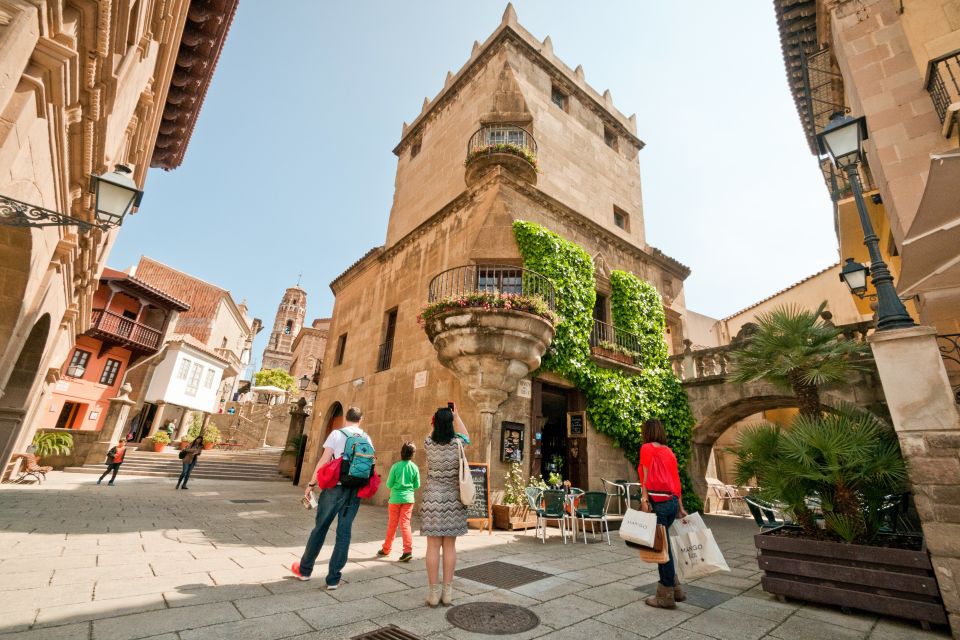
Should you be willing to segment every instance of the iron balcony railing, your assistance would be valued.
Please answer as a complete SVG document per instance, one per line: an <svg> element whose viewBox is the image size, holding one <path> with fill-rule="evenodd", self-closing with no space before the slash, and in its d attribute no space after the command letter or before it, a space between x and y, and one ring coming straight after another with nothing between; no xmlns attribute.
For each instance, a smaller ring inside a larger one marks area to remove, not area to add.
<svg viewBox="0 0 960 640"><path fill-rule="evenodd" d="M508 153L525 158L532 164L536 165L537 145L532 135L520 126L497 124L484 126L472 135L468 143L467 152L467 161L483 155L498 153Z"/></svg>
<svg viewBox="0 0 960 640"><path fill-rule="evenodd" d="M954 397L957 403L960 403L960 334L945 334L936 336L939 349L954 393Z"/></svg>
<svg viewBox="0 0 960 640"><path fill-rule="evenodd" d="M134 321L123 316L104 309L94 309L92 313L92 321L91 332L96 336L109 341L116 341L127 346L137 349L151 351L158 351L161 341L161 331Z"/></svg>
<svg viewBox="0 0 960 640"><path fill-rule="evenodd" d="M852 189L846 172L836 168L828 159L821 161L821 168L828 189L834 202L852 197ZM877 189L868 164L865 160L859 164L858 170L862 191L866 193Z"/></svg>
<svg viewBox="0 0 960 640"><path fill-rule="evenodd" d="M639 337L629 332L617 328L613 325L595 319L593 329L590 336L590 346L613 351L629 358L634 365L638 365L641 350Z"/></svg>
<svg viewBox="0 0 960 640"><path fill-rule="evenodd" d="M377 369L378 372L390 369L392 360L393 340L390 340L383 343L379 346Z"/></svg>
<svg viewBox="0 0 960 640"><path fill-rule="evenodd" d="M555 296L553 284L544 276L531 270L509 265L467 265L452 268L440 273L431 280L428 289L428 303L436 302L445 298L476 293L493 293L510 294L541 298L550 310L555 310Z"/></svg>
<svg viewBox="0 0 960 640"><path fill-rule="evenodd" d="M949 106L956 102L960 102L960 50L930 61L928 71L927 92L928 90L941 123L945 122Z"/></svg>

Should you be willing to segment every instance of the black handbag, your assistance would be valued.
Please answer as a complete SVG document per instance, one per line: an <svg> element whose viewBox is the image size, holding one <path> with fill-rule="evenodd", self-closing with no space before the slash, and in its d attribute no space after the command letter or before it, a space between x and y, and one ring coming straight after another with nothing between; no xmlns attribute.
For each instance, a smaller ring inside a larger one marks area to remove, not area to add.
<svg viewBox="0 0 960 640"><path fill-rule="evenodd" d="M188 450L184 449L179 452L179 459L183 460L186 456L187 455L187 451Z"/></svg>

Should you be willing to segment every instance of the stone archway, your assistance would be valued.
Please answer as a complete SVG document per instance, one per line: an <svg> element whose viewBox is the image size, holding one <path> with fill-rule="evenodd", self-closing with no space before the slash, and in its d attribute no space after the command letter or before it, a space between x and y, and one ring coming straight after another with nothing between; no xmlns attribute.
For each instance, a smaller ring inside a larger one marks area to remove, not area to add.
<svg viewBox="0 0 960 640"><path fill-rule="evenodd" d="M0 356L11 363L16 359L15 352L7 353L16 349L15 333L21 317L29 279L32 247L32 236L29 228L0 227L0 265L3 269L4 281L0 296ZM6 367L0 363L0 379L4 377Z"/></svg>
<svg viewBox="0 0 960 640"><path fill-rule="evenodd" d="M344 412L343 405L337 401L330 406L325 414L324 440L333 430L341 428L344 423Z"/></svg>
<svg viewBox="0 0 960 640"><path fill-rule="evenodd" d="M31 391L36 384L46 344L49 336L51 323L49 314L45 314L36 321L21 348L0 399L0 461L4 469L12 454L14 447L23 429L23 421L31 395Z"/></svg>

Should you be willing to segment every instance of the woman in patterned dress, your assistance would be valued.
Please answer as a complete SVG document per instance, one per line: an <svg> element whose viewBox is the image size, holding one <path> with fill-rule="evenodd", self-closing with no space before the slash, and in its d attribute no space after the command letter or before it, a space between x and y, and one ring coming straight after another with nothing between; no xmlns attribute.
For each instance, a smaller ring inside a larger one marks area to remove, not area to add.
<svg viewBox="0 0 960 640"><path fill-rule="evenodd" d="M428 606L435 607L441 602L448 606L452 599L452 585L456 562L456 537L467 534L467 508L460 502L459 483L460 448L469 442L467 431L454 405L450 402L450 407L438 409L434 414L432 435L425 440L428 470L421 508L421 534L427 536L426 566L429 585ZM443 577L442 590L438 583L441 549L443 557Z"/></svg>

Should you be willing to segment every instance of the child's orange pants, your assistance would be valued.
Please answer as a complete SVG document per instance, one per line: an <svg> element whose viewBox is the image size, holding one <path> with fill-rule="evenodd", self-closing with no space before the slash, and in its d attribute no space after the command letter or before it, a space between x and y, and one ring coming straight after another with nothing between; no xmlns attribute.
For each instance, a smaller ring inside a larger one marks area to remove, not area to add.
<svg viewBox="0 0 960 640"><path fill-rule="evenodd" d="M388 504L388 523L385 541L382 549L385 553L389 553L399 524L403 545L403 553L412 553L412 540L411 519L413 507L413 503L407 503L403 504Z"/></svg>

